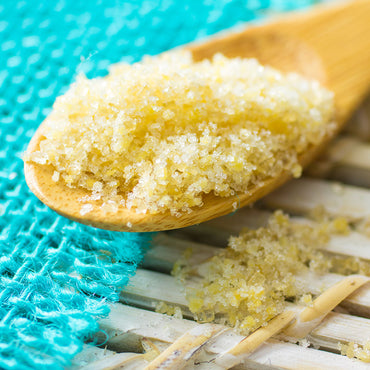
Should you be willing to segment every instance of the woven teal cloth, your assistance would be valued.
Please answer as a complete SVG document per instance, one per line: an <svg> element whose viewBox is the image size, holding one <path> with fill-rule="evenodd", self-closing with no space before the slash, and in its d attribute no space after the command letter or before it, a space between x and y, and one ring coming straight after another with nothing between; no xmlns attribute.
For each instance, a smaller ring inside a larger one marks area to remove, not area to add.
<svg viewBox="0 0 370 370"><path fill-rule="evenodd" d="M74 355L80 351L85 340L98 330L98 319L108 314L108 302L117 301L121 290L135 271L150 243L151 234L118 233L94 229L80 225L60 217L39 202L30 192L25 184L21 156L36 128L48 113L56 97L64 91L81 71L92 77L105 74L108 64L122 60L133 62L138 60L145 54L155 54L246 21L262 17L267 10L282 11L309 5L313 1L235 0L194 0L130 1L108 0L101 1L69 0L46 1L40 0L1 0L0 6L0 268L0 369L62 369L69 365Z"/></svg>

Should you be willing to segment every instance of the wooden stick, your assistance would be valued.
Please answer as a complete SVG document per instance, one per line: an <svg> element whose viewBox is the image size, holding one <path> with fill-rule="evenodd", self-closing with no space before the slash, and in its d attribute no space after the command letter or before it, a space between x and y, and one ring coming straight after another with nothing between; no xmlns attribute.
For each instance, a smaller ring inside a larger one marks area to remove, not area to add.
<svg viewBox="0 0 370 370"><path fill-rule="evenodd" d="M164 350L184 333L198 325L193 321L177 319L161 314L120 304L113 304L111 308L111 312L108 318L101 321L102 329L106 330L110 338L108 343L113 342L119 351L127 350L129 343L137 345L136 351L140 350L140 338L150 338L158 347ZM270 339L263 344L240 364L236 369L275 369L279 368L294 369L300 368L321 369L351 369L356 370L367 369L369 365L332 353L299 346ZM230 350L245 338L231 330L217 335L214 341L208 341L203 348L204 360L204 366L197 365L197 369L212 369L209 362L221 353ZM367 332L360 319L358 333L364 336ZM352 332L352 328L345 323L344 329L348 334ZM333 313L333 318L339 315ZM121 347L116 346L119 342ZM336 344L339 340L335 338Z"/></svg>
<svg viewBox="0 0 370 370"><path fill-rule="evenodd" d="M245 338L230 350L225 353L220 354L219 356L215 358L215 363L222 366L226 368L230 368L242 362L245 357L252 353L261 345L266 341L279 332L291 322L295 317L295 313L292 311L287 311L278 315L269 322L268 325L257 330L249 336Z"/></svg>
<svg viewBox="0 0 370 370"><path fill-rule="evenodd" d="M90 362L89 364L79 369L82 370L107 370L122 369L123 367L127 370L132 369L138 369L143 367L146 363L142 354L132 353L119 353L99 360Z"/></svg>
<svg viewBox="0 0 370 370"><path fill-rule="evenodd" d="M315 320L320 317L327 314L331 311L341 302L348 296L360 287L366 283L370 281L370 279L362 276L348 276L327 290L317 298L316 298L311 307L308 307L299 315L300 321L304 323L310 321Z"/></svg>
<svg viewBox="0 0 370 370"><path fill-rule="evenodd" d="M318 207L324 207L327 212L333 216L342 216L354 221L370 217L370 191L357 187L316 179L303 178L291 181L263 199L263 204L271 208L280 209L296 214L306 214Z"/></svg>
<svg viewBox="0 0 370 370"><path fill-rule="evenodd" d="M226 330L217 325L207 324L202 325L199 325L185 333L148 365L145 368L145 370L171 370L182 369L193 357L202 346L221 331Z"/></svg>

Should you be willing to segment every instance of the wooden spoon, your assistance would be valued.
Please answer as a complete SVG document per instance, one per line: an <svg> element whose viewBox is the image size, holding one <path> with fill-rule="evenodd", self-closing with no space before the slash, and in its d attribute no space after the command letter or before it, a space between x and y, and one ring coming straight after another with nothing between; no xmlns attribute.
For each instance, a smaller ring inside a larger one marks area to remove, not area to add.
<svg viewBox="0 0 370 370"><path fill-rule="evenodd" d="M210 57L218 51L229 57L255 57L263 64L270 65L283 71L295 71L309 78L317 79L335 93L337 110L338 131L363 99L370 84L370 0L361 0L318 6L308 12L289 14L266 24L250 27L241 32L225 35L187 46L193 54L195 61ZM60 214L76 221L104 229L123 231L153 231L173 229L196 224L229 213L233 211L233 203L237 201L239 207L252 203L288 180L292 175L285 171L277 178L266 178L263 186L251 188L248 194L240 194L232 197L224 198L209 194L204 197L204 205L180 217L172 216L168 213L152 214L139 214L132 210L121 208L116 212L103 211L99 206L102 201L95 201L94 210L84 215L80 214L81 205L80 198L88 193L82 188L72 189L63 184L52 180L53 168L28 162L24 164L26 180L30 188L41 201ZM327 143L331 137L327 137L319 146L313 146L299 158L301 165L307 165ZM28 154L38 150L40 141L44 138L42 124L35 134L28 147Z"/></svg>

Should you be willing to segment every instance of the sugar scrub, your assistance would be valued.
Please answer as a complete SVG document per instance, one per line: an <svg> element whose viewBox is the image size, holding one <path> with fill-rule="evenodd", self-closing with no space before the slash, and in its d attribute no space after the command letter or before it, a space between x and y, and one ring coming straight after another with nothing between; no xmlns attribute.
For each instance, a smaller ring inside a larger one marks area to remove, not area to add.
<svg viewBox="0 0 370 370"><path fill-rule="evenodd" d="M93 210L93 201L101 200L102 206L113 210L123 206L139 213L156 213L169 211L174 215L180 215L202 205L204 195L212 192L220 198L248 192L252 187L263 183L266 178L277 176L285 169L297 177L302 172L297 158L310 147L318 143L334 129L333 116L334 111L333 94L314 81L309 81L296 74L283 74L269 67L262 66L254 59L229 59L219 54L208 60L194 63L190 52L176 51L153 57L147 57L137 64L113 64L107 77L90 80L80 75L67 93L56 100L51 113L45 122L43 136L39 150L28 156L26 160L54 167L53 181L62 181L70 187L81 187L91 192L81 200L81 214Z"/></svg>
<svg viewBox="0 0 370 370"><path fill-rule="evenodd" d="M293 221L280 211L276 211L270 218L266 226L255 229L245 229L237 236L230 237L227 248L223 249L211 258L197 264L191 258L191 251L186 251L183 257L174 265L173 274L182 281L190 309L198 322L214 322L231 326L246 336L285 310L287 300L294 301L303 306L310 306L313 298L307 284L302 284L302 278L306 281L310 273L318 275L330 272L351 274L364 273L368 276L370 269L370 263L364 260L361 267L357 257L335 256L322 252L333 235L347 235L351 228L343 217L320 222L305 223ZM163 313L165 307L160 307Z"/></svg>

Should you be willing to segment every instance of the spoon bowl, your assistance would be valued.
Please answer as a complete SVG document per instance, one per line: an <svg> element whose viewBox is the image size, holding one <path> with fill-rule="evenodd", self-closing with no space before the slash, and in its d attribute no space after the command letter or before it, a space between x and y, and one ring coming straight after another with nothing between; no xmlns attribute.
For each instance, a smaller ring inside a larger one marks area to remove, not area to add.
<svg viewBox="0 0 370 370"><path fill-rule="evenodd" d="M256 57L260 63L272 66L284 72L296 72L310 79L316 79L335 93L337 133L366 95L370 84L370 0L360 0L331 5L320 5L308 12L290 14L264 24L250 27L243 31L212 38L206 41L185 46L192 52L195 61L210 58L216 53L221 53L228 57ZM94 210L83 215L80 213L81 205L80 199L88 194L83 188L70 188L62 182L53 182L52 177L54 170L52 166L41 165L31 162L25 162L25 175L28 186L41 201L60 214L78 222L100 228L118 231L138 231L142 232L174 229L200 223L234 211L235 202L241 207L254 202L284 183L291 178L291 172L283 172L277 177L266 178L263 185L251 187L250 192L224 198L209 194L205 195L202 207L196 208L190 213L176 217L167 212L155 214L139 214L132 210L121 207L116 212L100 209L101 200L94 201ZM320 145L309 147L307 151L298 158L303 167L313 160L335 134L324 138ZM26 151L31 154L39 149L39 143L44 139L42 124L36 132Z"/></svg>

